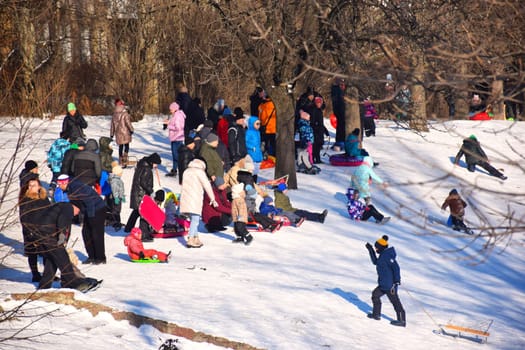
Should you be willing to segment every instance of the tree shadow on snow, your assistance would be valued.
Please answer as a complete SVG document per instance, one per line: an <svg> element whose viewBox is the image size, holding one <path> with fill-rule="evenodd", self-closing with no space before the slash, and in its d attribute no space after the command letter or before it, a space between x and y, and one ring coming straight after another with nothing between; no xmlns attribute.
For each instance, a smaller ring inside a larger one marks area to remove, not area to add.
<svg viewBox="0 0 525 350"><path fill-rule="evenodd" d="M459 162L458 166L468 171L466 162L462 160L459 160ZM475 169L475 172L479 172L488 175L490 175L490 173L489 173L483 169L481 169L478 165ZM451 156L450 155L449 159L452 164L456 164L453 162L455 161L455 157Z"/></svg>
<svg viewBox="0 0 525 350"><path fill-rule="evenodd" d="M353 304L361 311L366 315L367 314L372 312L372 307L367 303L363 301L361 301L357 295L351 292L346 292L339 288L333 288L331 289L327 289L327 291L331 292L339 296L345 300ZM393 319L393 318L387 316L383 314L382 313L382 317L390 321L394 320Z"/></svg>

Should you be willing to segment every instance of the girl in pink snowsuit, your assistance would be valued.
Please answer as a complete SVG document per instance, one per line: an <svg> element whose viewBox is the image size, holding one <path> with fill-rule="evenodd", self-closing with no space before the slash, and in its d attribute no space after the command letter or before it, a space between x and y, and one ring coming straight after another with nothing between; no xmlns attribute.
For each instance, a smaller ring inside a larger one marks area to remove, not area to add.
<svg viewBox="0 0 525 350"><path fill-rule="evenodd" d="M155 260L157 259L161 262L168 262L171 251L167 253L168 254L152 249L144 249L142 241L142 231L137 227L132 229L130 234L124 239L124 245L127 246L128 252L129 257L133 260L148 259Z"/></svg>

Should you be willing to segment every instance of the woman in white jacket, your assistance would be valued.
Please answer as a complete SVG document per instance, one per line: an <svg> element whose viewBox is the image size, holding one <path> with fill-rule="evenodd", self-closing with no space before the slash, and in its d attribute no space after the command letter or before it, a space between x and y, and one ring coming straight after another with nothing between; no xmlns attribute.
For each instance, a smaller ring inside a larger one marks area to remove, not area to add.
<svg viewBox="0 0 525 350"><path fill-rule="evenodd" d="M210 204L216 208L218 205L215 199L211 185L206 174L206 162L198 157L189 163L187 169L185 170L182 185L180 204L180 212L190 217L190 225L187 246L189 248L199 248L203 245L198 236L198 226L199 224L203 206L203 196L205 191L211 200Z"/></svg>

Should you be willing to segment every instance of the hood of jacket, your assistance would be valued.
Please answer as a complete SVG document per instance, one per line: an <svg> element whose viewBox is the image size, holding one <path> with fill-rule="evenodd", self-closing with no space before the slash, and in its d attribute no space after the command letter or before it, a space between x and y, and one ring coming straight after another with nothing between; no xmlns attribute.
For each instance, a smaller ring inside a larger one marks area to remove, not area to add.
<svg viewBox="0 0 525 350"><path fill-rule="evenodd" d="M247 126L248 126L248 130L256 130L254 126L255 122L256 122L260 119L259 118L254 116L250 116L248 119Z"/></svg>
<svg viewBox="0 0 525 350"><path fill-rule="evenodd" d="M111 153L109 152L113 150L111 147L111 138L104 136L103 136L99 138L100 152Z"/></svg>
<svg viewBox="0 0 525 350"><path fill-rule="evenodd" d="M206 165L204 161L200 159L194 159L188 164L188 168L197 168L203 170L207 169L206 168Z"/></svg>
<svg viewBox="0 0 525 350"><path fill-rule="evenodd" d="M97 152L99 148L98 145L97 141L94 139L88 139L86 143L85 150L95 152Z"/></svg>

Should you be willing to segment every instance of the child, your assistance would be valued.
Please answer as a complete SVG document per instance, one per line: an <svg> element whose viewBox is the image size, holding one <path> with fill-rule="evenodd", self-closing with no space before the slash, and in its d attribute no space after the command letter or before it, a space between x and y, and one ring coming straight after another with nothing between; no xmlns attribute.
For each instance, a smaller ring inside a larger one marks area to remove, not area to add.
<svg viewBox="0 0 525 350"><path fill-rule="evenodd" d="M146 259L153 260L157 260L157 259L161 262L168 262L171 252L165 253L152 249L144 249L142 241L142 231L138 228L133 228L128 236L124 240L124 244L127 248L129 257L133 260L142 260Z"/></svg>
<svg viewBox="0 0 525 350"><path fill-rule="evenodd" d="M310 115L302 110L300 112L300 119L298 123L298 129L300 137L299 148L297 152L297 171L308 174L316 174L320 172L320 168L313 165L313 147L314 137L313 130L310 124Z"/></svg>
<svg viewBox="0 0 525 350"><path fill-rule="evenodd" d="M370 101L370 97L367 97L364 101L363 103L364 107L364 115L363 122L365 134L368 137L372 136L376 136L375 134L376 128L375 121L378 117L374 104Z"/></svg>
<svg viewBox="0 0 525 350"><path fill-rule="evenodd" d="M254 221L262 225L265 231L274 232L281 228L281 223L275 221L267 216L266 216L256 211L257 205L257 193L255 189L251 184L243 185L246 193L246 198L245 198L248 214Z"/></svg>
<svg viewBox="0 0 525 350"><path fill-rule="evenodd" d="M54 141L49 150L47 156L48 167L52 170L52 177L49 188L50 195L52 198L52 193L56 187L56 181L58 177L61 173L62 163L64 155L70 148L70 142L66 139L61 137Z"/></svg>
<svg viewBox="0 0 525 350"><path fill-rule="evenodd" d="M179 214L179 196L172 192L167 192L166 199L164 203L164 208L166 216L164 227L165 232L174 230L178 232L184 231L188 231L189 227L189 222L186 218Z"/></svg>
<svg viewBox="0 0 525 350"><path fill-rule="evenodd" d="M459 231L463 230L465 233L472 234L472 230L467 227L463 221L463 218L465 214L465 208L468 204L461 198L456 189L452 189L447 197L441 207L442 210L446 210L447 207L450 207L450 218L452 222L452 226L454 231Z"/></svg>
<svg viewBox="0 0 525 350"><path fill-rule="evenodd" d="M114 201L110 207L110 220L115 231L119 231L123 225L121 222L121 217L120 217L122 205L126 201L125 194L125 189L123 181L121 178L123 173L122 167L115 162L110 175L108 181L111 187L111 194L108 199Z"/></svg>
<svg viewBox="0 0 525 350"><path fill-rule="evenodd" d="M275 207L283 209L283 212L291 212L299 216L304 218L309 221L314 221L324 223L326 217L329 211L325 209L322 213L316 213L292 207L290 200L287 194L288 189L286 184L282 183L277 186L275 193Z"/></svg>
<svg viewBox="0 0 525 350"><path fill-rule="evenodd" d="M261 214L266 215L276 220L280 216L286 217L290 222L294 224L295 227L298 227L304 222L305 218L299 216L292 212L287 212L275 207L273 199L271 196L265 196L263 201L260 205L259 210Z"/></svg>
<svg viewBox="0 0 525 350"><path fill-rule="evenodd" d="M369 252L372 263L376 266L378 277L378 286L374 289L372 293L373 311L366 316L376 320L381 320L381 297L386 294L395 309L397 316L397 320L392 320L390 323L395 326L406 327L406 315L398 295L398 287L400 284L400 268L396 260L396 253L394 247L388 247L388 236L384 235L374 243L375 251L370 243L367 242L365 245ZM376 251L379 255L377 258Z"/></svg>
<svg viewBox="0 0 525 350"><path fill-rule="evenodd" d="M241 183L232 186L232 216L234 223L234 231L237 237L231 242L235 243L239 243L244 242L245 245L249 245L253 239L253 237L248 231L246 227L248 220L248 212L245 199L244 185Z"/></svg>
<svg viewBox="0 0 525 350"><path fill-rule="evenodd" d="M358 220L367 221L371 217L375 218L377 224L383 224L389 221L391 217L386 217L382 214L371 204L367 205L359 199L359 191L355 189L348 188L347 193L347 207L350 218L354 220Z"/></svg>

